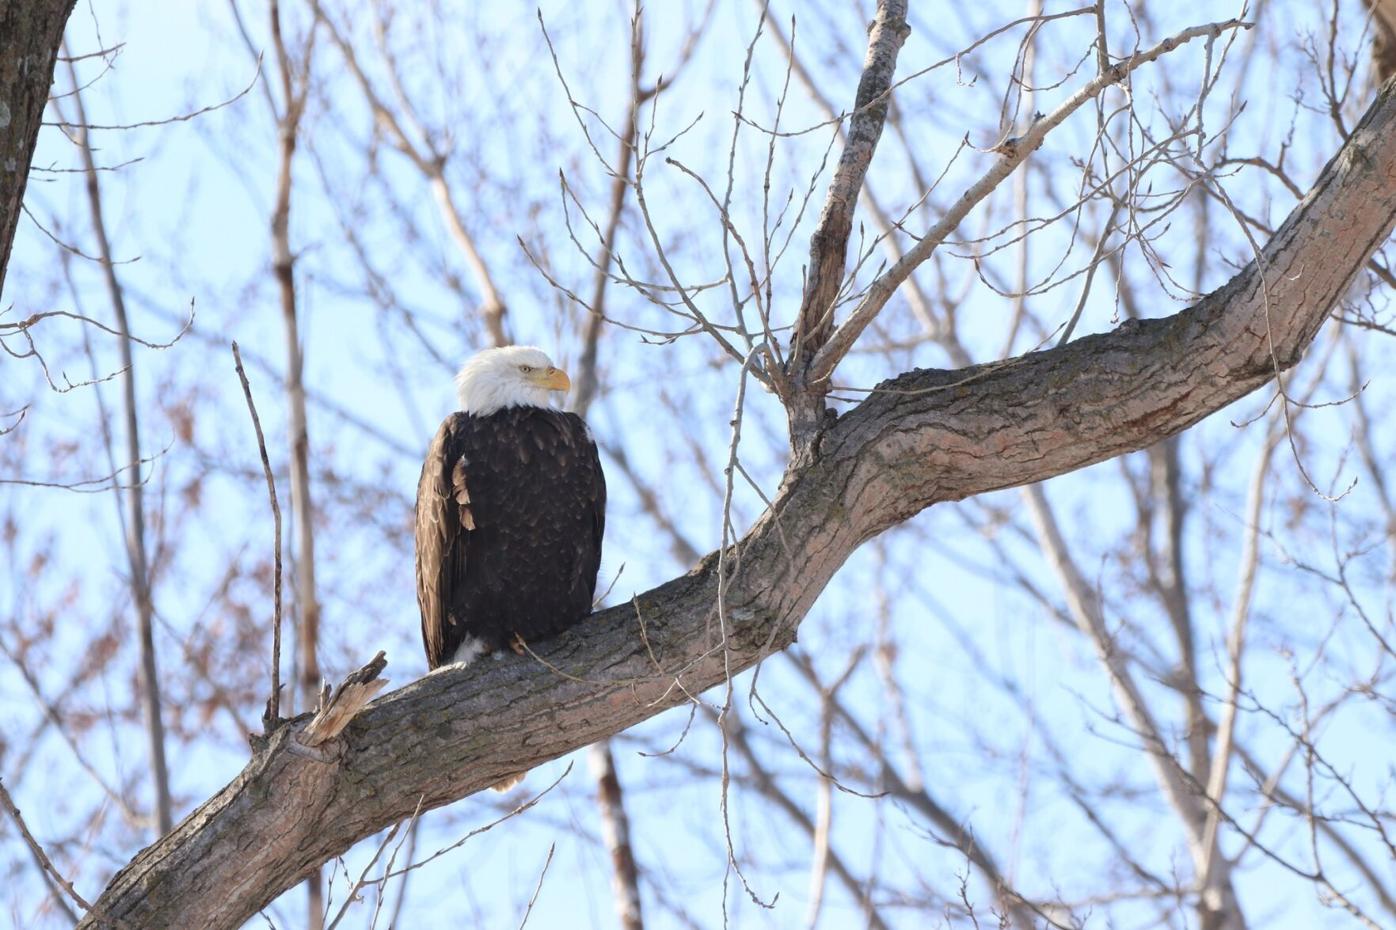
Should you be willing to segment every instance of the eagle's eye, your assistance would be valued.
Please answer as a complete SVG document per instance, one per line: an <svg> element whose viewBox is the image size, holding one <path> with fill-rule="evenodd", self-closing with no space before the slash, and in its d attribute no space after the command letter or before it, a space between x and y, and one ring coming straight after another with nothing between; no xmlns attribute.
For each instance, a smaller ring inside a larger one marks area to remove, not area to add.
<svg viewBox="0 0 1396 930"><path fill-rule="evenodd" d="M531 373L533 371L533 367L528 365L520 365L519 369L522 373L527 374Z"/></svg>

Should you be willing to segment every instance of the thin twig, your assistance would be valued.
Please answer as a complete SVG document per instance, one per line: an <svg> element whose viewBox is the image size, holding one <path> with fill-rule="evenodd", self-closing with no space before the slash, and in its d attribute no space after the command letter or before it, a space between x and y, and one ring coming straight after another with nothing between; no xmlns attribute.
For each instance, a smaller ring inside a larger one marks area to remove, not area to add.
<svg viewBox="0 0 1396 930"><path fill-rule="evenodd" d="M268 705L267 720L270 728L274 728L279 719L280 667L282 612L282 558L281 541L282 535L281 514L263 432L252 395L249 382L243 367L238 344L235 340L231 345L236 371L239 377L256 435L274 521L274 606L272 680L272 690Z"/></svg>
<svg viewBox="0 0 1396 930"><path fill-rule="evenodd" d="M536 886L527 906L518 930L524 930L541 890L555 850L555 842L550 846Z"/></svg>
<svg viewBox="0 0 1396 930"><path fill-rule="evenodd" d="M0 801L20 832L26 844L48 874L72 899L85 912L92 914L99 920L120 928L130 928L127 923L117 918L94 910L92 905L79 894L71 883L58 871L40 845L30 832L16 804L0 779Z"/></svg>
<svg viewBox="0 0 1396 930"><path fill-rule="evenodd" d="M345 898L336 914L326 927L326 930L334 930L340 923L348 911L349 907L359 899L358 894L368 882L367 878L370 871L397 834L403 822L399 821L392 825L369 861L364 867L358 880L346 893ZM415 822L421 810L422 800L420 797L410 821ZM385 872L391 870L391 855ZM381 902L381 891L379 898Z"/></svg>
<svg viewBox="0 0 1396 930"><path fill-rule="evenodd" d="M1252 24L1233 19L1189 28L1168 38L1151 48L1131 56L1089 81L1048 115L1037 121L1019 137L1007 140L995 148L1001 157L979 180L975 182L900 260L876 278L848 319L830 335L810 364L808 379L812 384L828 378L868 324L876 317L903 281L954 231L967 215L1042 144L1047 134L1083 105L1105 89L1124 80L1132 72L1198 37L1213 36L1229 30L1249 28Z"/></svg>

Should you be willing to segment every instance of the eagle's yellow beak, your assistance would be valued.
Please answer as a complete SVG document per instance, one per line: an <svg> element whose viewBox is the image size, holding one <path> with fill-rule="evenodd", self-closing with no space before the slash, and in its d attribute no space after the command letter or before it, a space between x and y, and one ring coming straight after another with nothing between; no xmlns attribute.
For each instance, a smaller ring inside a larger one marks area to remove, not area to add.
<svg viewBox="0 0 1396 930"><path fill-rule="evenodd" d="M571 381L566 372L558 368L549 368L538 373L541 386L551 391L566 392L571 389Z"/></svg>

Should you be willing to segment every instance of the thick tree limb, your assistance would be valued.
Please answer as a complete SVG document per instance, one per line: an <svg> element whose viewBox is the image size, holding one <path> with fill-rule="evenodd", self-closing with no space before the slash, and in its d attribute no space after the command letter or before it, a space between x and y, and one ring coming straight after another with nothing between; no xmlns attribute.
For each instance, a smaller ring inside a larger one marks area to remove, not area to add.
<svg viewBox="0 0 1396 930"><path fill-rule="evenodd" d="M1226 285L1180 314L1137 322L1048 351L955 372L916 370L890 380L828 430L806 463L788 473L770 508L729 554L725 593L727 641L718 641L716 559L711 556L690 573L596 616L528 658L509 655L466 670L443 669L381 698L355 717L326 763L288 749L307 723L304 717L277 731L233 781L117 874L95 906L142 927L234 928L318 865L361 839L422 809L437 807L647 719L785 647L831 576L861 543L935 503L1041 480L1153 444L1257 389L1297 362L1336 303L1396 222L1396 89L1386 86L1347 142L1255 261Z"/></svg>
<svg viewBox="0 0 1396 930"><path fill-rule="evenodd" d="M19 219L31 161L53 77L57 54L65 24L76 0L0 0L0 289L3 284L14 235Z"/></svg>

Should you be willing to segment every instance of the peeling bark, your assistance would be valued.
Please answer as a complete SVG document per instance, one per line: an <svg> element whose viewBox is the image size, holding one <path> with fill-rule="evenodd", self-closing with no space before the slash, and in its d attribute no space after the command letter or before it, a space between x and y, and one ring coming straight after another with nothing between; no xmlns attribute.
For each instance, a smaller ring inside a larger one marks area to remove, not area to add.
<svg viewBox="0 0 1396 930"><path fill-rule="evenodd" d="M360 712L321 762L288 748L307 723L304 715L274 733L233 781L118 873L95 906L141 927L233 928L332 856L422 807L439 807L660 713L792 643L802 620L832 575L861 543L936 503L1041 480L1153 444L1274 380L1298 361L1335 304L1396 222L1396 89L1386 86L1346 144L1256 260L1226 285L1183 312L1162 319L1135 321L1052 350L956 371L916 370L891 379L824 433L814 454L788 472L770 508L725 559L726 642L716 616L717 559L711 555L691 572L593 618L527 657L508 655L465 670L443 669L379 699Z"/></svg>

